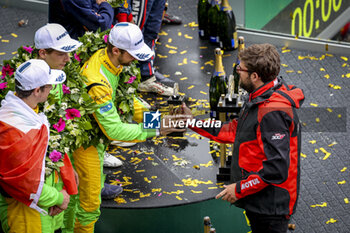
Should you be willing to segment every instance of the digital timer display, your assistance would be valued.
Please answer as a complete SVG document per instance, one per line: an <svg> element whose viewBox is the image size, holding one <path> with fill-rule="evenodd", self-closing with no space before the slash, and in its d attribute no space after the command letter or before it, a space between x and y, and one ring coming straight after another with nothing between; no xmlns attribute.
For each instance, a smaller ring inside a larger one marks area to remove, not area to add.
<svg viewBox="0 0 350 233"><path fill-rule="evenodd" d="M257 29L262 29L262 30L278 32L307 37L315 37L321 33L325 29L339 16L347 9L350 7L350 0L294 0L282 9L262 27ZM266 7L259 10L261 14L253 16L258 20L258 17L265 17L262 15L268 15ZM248 12L246 12L246 17L250 17ZM254 1L250 0L251 5ZM343 25L339 25L340 29Z"/></svg>

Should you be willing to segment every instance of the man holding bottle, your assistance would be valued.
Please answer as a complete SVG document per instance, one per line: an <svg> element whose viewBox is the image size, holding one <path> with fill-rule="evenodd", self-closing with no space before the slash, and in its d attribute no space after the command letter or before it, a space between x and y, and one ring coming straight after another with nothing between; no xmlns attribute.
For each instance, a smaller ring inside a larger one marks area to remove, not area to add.
<svg viewBox="0 0 350 233"><path fill-rule="evenodd" d="M240 86L249 93L249 97L246 101L239 115L238 119L222 125L221 129L207 128L192 128L195 132L221 143L234 143L231 170L231 180L232 184L224 186L226 188L216 196L237 206L246 210L246 214L251 223L252 233L287 232L289 219L296 209L300 183L300 149L301 145L300 136L300 123L296 111L303 103L304 95L302 90L291 85L287 85L282 78L277 77L280 70L280 60L279 55L275 47L269 44L255 44L239 52L240 63L237 68L240 78ZM182 105L182 114L191 116L190 108Z"/></svg>

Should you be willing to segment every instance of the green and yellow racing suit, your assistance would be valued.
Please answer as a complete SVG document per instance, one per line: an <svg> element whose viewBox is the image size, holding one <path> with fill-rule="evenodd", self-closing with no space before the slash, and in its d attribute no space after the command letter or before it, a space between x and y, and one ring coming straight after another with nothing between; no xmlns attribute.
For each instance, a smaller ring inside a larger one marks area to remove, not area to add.
<svg viewBox="0 0 350 233"><path fill-rule="evenodd" d="M123 66L115 67L109 59L106 49L100 49L82 66L82 73L87 79L87 90L92 99L98 104L98 108L93 115L103 133L111 140L126 141L143 141L150 137L156 136L156 131L143 129L142 123L136 124L131 124L122 122L114 103L116 96L116 90L118 86L119 76L122 70ZM76 197L72 197L67 211L65 215L65 227L62 232L94 232L94 225L100 214L100 207L101 199L100 194L104 183L105 177L103 174L103 163L105 148L101 143L97 147L91 146L87 149L81 148L77 150L73 153L73 163L78 174L80 183L79 186L79 193ZM135 107L135 111L139 111L146 110L146 108Z"/></svg>

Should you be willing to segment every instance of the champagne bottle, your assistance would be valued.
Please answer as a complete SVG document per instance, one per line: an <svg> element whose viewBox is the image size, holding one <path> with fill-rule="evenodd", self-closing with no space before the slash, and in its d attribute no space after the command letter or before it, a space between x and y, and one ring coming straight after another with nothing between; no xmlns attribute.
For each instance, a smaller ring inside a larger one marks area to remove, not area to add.
<svg viewBox="0 0 350 233"><path fill-rule="evenodd" d="M238 55L237 54L237 58L236 63L233 69L234 83L234 92L235 94L239 94L239 82L240 78L238 73L236 69L240 62ZM240 36L238 39L238 53L243 50L245 46L244 43L244 37Z"/></svg>
<svg viewBox="0 0 350 233"><path fill-rule="evenodd" d="M199 37L202 39L207 39L208 37L208 12L210 5L208 1L209 0L198 0L197 11L198 24L199 32Z"/></svg>
<svg viewBox="0 0 350 233"><path fill-rule="evenodd" d="M219 43L219 39L217 26L219 18L219 7L218 0L211 0L211 4L209 9L208 12L208 31L209 41L214 44Z"/></svg>
<svg viewBox="0 0 350 233"><path fill-rule="evenodd" d="M232 10L231 6L229 4L228 0L222 0L221 4L221 8L219 14L219 18L217 26L218 28L218 33L220 41L220 48L224 50L232 50L237 49L238 45L237 37L236 24L235 17Z"/></svg>
<svg viewBox="0 0 350 233"><path fill-rule="evenodd" d="M212 117L216 117L217 115L216 113L218 102L220 98L221 94L226 94L227 92L227 87L226 76L223 65L222 60L223 51L219 48L215 48L215 69L210 80L209 95L211 112L210 115Z"/></svg>

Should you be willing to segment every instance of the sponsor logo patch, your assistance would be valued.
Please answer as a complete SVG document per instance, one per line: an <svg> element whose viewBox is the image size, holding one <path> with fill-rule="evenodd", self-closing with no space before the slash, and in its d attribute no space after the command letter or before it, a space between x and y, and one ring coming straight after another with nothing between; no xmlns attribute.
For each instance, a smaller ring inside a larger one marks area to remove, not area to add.
<svg viewBox="0 0 350 233"><path fill-rule="evenodd" d="M68 51L76 47L76 45L71 45L69 46L64 46L60 48L63 50Z"/></svg>
<svg viewBox="0 0 350 233"><path fill-rule="evenodd" d="M112 109L112 103L109 103L109 104L100 108L100 113L102 114L106 112L107 112Z"/></svg>
<svg viewBox="0 0 350 233"><path fill-rule="evenodd" d="M149 56L149 54L139 53L135 55L141 60L147 59Z"/></svg>
<svg viewBox="0 0 350 233"><path fill-rule="evenodd" d="M271 140L282 140L285 136L285 134L276 133L273 135L272 136Z"/></svg>

